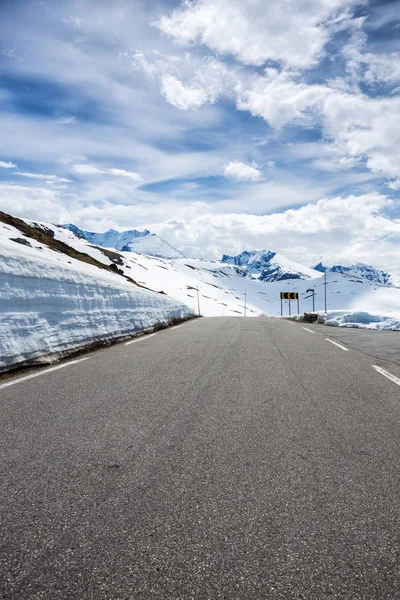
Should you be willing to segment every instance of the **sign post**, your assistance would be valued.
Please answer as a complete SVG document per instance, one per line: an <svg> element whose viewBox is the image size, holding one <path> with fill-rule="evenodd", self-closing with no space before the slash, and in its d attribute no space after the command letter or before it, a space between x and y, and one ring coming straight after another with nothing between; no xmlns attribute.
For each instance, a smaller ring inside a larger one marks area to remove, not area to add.
<svg viewBox="0 0 400 600"><path fill-rule="evenodd" d="M298 292L282 292L280 293L281 305L281 316L283 316L283 305L282 300L287 299L289 302L289 316L291 316L291 303L290 305L291 300L297 300L297 305L298 313L300 312L299 307L299 296Z"/></svg>

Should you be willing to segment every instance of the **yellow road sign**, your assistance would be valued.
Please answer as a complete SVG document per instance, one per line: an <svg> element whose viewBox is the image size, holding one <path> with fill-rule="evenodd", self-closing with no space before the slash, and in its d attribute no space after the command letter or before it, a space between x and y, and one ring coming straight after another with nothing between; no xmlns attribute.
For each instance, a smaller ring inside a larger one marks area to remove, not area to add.
<svg viewBox="0 0 400 600"><path fill-rule="evenodd" d="M298 300L298 293L296 292L281 292L280 294L280 298L283 299L294 300Z"/></svg>

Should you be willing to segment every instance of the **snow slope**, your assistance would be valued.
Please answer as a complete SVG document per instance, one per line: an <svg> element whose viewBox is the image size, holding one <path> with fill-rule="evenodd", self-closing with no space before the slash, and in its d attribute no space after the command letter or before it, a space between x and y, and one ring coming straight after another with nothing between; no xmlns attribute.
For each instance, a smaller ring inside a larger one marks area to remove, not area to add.
<svg viewBox="0 0 400 600"><path fill-rule="evenodd" d="M222 262L245 268L251 276L265 282L281 281L288 279L312 279L320 277L320 273L296 262L289 260L283 256L271 251L263 250L261 251L245 251L236 256L223 255Z"/></svg>
<svg viewBox="0 0 400 600"><path fill-rule="evenodd" d="M137 287L119 274L104 270L56 251L21 233L19 229L0 221L0 371L25 362L60 354L106 339L116 339L152 328L157 325L192 316L191 309L178 300Z"/></svg>
<svg viewBox="0 0 400 600"><path fill-rule="evenodd" d="M158 257L172 259L184 257L184 255L175 248L155 234L150 233L147 229L143 231L131 230L121 232L111 229L103 233L88 232L80 229L71 223L63 226L73 232L86 239L94 245L110 248L122 251L136 252Z"/></svg>
<svg viewBox="0 0 400 600"><path fill-rule="evenodd" d="M157 291L162 291L190 306L193 311L197 312L199 303L201 314L205 316L240 316L244 314L246 300L246 316L257 316L262 315L277 316L281 315L280 291L296 291L300 293L299 312L312 311L312 299L307 289L315 289L316 310L324 311L324 278L322 274L312 280L290 279L266 283L259 280L246 277L243 267L224 262L194 259L167 260L130 252L116 252L113 259L105 254L106 250L94 247L85 240L79 239L71 232L53 225L46 224L53 232L55 237L94 257L108 265L115 261L122 270L140 284ZM358 276L332 272L327 274L327 300L328 310L343 311L368 311L396 318L400 313L400 289L377 284ZM297 313L297 302L291 301L291 314ZM283 301L284 315L288 314L288 301Z"/></svg>

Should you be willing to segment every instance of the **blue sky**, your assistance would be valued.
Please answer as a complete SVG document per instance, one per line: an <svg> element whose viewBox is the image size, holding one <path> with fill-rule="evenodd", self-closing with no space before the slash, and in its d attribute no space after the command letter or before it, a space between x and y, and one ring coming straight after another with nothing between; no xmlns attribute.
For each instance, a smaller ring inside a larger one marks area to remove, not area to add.
<svg viewBox="0 0 400 600"><path fill-rule="evenodd" d="M0 208L15 215L44 221L71 222L91 230L150 228L188 254L214 258L248 249L269 248L306 264L366 262L399 273L400 211L400 1L304 0L230 0L150 1L131 0L3 1L0 6Z"/></svg>

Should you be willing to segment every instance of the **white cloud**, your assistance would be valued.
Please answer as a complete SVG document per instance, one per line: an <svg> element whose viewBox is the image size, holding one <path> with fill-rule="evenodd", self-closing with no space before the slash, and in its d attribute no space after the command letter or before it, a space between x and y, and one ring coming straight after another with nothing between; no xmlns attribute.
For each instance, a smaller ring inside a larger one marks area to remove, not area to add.
<svg viewBox="0 0 400 600"><path fill-rule="evenodd" d="M142 178L138 173L134 172L127 171L123 169L119 169L113 168L108 170L112 175L117 176L125 177L133 180L137 182L141 182Z"/></svg>
<svg viewBox="0 0 400 600"><path fill-rule="evenodd" d="M346 60L346 67L347 83L355 89L359 91L359 84L362 82L372 86L379 84L383 84L389 87L396 86L400 83L400 52L378 52L374 53L367 50L368 46L368 37L363 31L355 31L351 37L349 42L343 49L343 55ZM397 90L390 90L393 93Z"/></svg>
<svg viewBox="0 0 400 600"><path fill-rule="evenodd" d="M235 254L246 249L270 249L280 252L289 258L308 265L316 264L320 258L329 264L364 262L400 275L398 256L398 245L400 238L400 219L391 219L388 214L395 204L388 196L371 193L362 195L327 198L297 208L265 215L247 214L240 212L228 212L218 205L211 206L204 202L178 203L172 199L161 204L154 203L116 203L105 200L115 184L97 191L97 185L92 187L96 194L85 198L52 189L5 184L0 183L0 196L2 200L2 209L15 215L38 220L45 219L52 222L73 222L87 229L99 230L111 227L137 228L149 228L186 253L209 258L220 258L223 253Z"/></svg>
<svg viewBox="0 0 400 600"><path fill-rule="evenodd" d="M327 97L324 102L324 132L325 136L334 140L338 148L342 149L344 154L353 158L366 157L367 165L371 170L392 178L400 176L400 154L398 150L400 145L400 98L384 98L372 99L362 95L350 95L335 93Z"/></svg>
<svg viewBox="0 0 400 600"><path fill-rule="evenodd" d="M196 109L206 104L214 104L222 94L230 94L234 80L234 70L230 70L222 63L214 58L207 58L195 57L186 52L183 56L175 55L160 56L159 52L154 52L146 54L142 52L134 52L129 58L131 68L136 71L141 71L151 80L159 83L162 95L172 105L182 110Z"/></svg>
<svg viewBox="0 0 400 600"><path fill-rule="evenodd" d="M100 168L93 165L87 164L74 164L73 167L74 171L82 175L112 175L116 177L122 177L130 179L135 181L139 183L143 181L142 177L138 173L116 168Z"/></svg>
<svg viewBox="0 0 400 600"><path fill-rule="evenodd" d="M62 117L58 117L56 121L58 125L67 125L76 124L78 121L76 117L74 116L60 116Z"/></svg>
<svg viewBox="0 0 400 600"><path fill-rule="evenodd" d="M0 161L0 168L10 169L11 168L17 168L17 165L11 162L8 162Z"/></svg>
<svg viewBox="0 0 400 600"><path fill-rule="evenodd" d="M387 183L387 187L395 191L400 190L400 178L398 178L396 179L391 181Z"/></svg>
<svg viewBox="0 0 400 600"><path fill-rule="evenodd" d="M35 173L15 171L11 174L28 178L41 180L45 180L49 182L66 183L70 182L70 180L65 178L60 177L55 175L50 175Z"/></svg>
<svg viewBox="0 0 400 600"><path fill-rule="evenodd" d="M268 60L282 61L292 67L308 67L316 62L333 31L345 26L350 20L351 16L349 10L355 4L354 0L310 0L306 3L295 0L286 0L284 8L280 2L267 2L263 0L254 0L247 2L240 0L187 0L169 15L163 15L156 24L161 31L179 44L186 45L197 43L205 45L218 54L232 55L244 64L261 66Z"/></svg>
<svg viewBox="0 0 400 600"><path fill-rule="evenodd" d="M84 174L92 175L103 174L104 170L98 168L92 165L86 164L76 164L72 166L74 170L75 171L80 174Z"/></svg>
<svg viewBox="0 0 400 600"><path fill-rule="evenodd" d="M262 174L260 170L254 165L249 165L244 163L237 160L235 160L228 163L224 168L224 172L225 176L240 181L262 181Z"/></svg>
<svg viewBox="0 0 400 600"><path fill-rule="evenodd" d="M51 222L68 222L69 207L67 203L60 203L59 190L37 187L31 187L0 182L1 210L13 215L42 221L47 220Z"/></svg>
<svg viewBox="0 0 400 600"><path fill-rule="evenodd" d="M239 109L249 111L252 115L261 117L273 127L279 128L293 121L305 124L312 123L321 110L323 100L332 92L328 87L321 85L310 85L294 81L293 74L285 72L280 73L274 69L267 69L264 76L255 76L247 88L238 93L237 105Z"/></svg>
<svg viewBox="0 0 400 600"><path fill-rule="evenodd" d="M210 97L206 89L193 85L185 85L174 76L172 75L166 75L162 77L161 90L163 95L168 102L178 108L184 110L198 108L207 102Z"/></svg>
<svg viewBox="0 0 400 600"><path fill-rule="evenodd" d="M400 275L397 244L400 239L400 219L392 220L384 213L394 205L388 196L372 193L358 196L337 197L322 199L314 204L308 204L299 208L263 216L244 214L218 214L205 205L198 205L193 213L193 207L179 213L174 220L166 223L148 224L149 229L156 232L186 253L219 259L223 253L235 254L247 249L270 249L281 253L291 259L310 266L322 259L329 264L365 262Z"/></svg>

